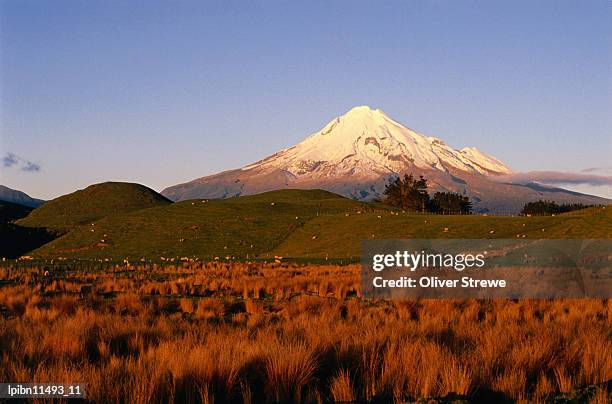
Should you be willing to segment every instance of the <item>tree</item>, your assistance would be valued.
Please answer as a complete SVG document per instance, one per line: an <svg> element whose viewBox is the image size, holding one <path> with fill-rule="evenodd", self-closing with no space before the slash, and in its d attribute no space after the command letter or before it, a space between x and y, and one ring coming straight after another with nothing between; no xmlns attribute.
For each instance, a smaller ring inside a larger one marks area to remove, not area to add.
<svg viewBox="0 0 612 404"><path fill-rule="evenodd" d="M429 202L429 195L427 191L427 181L422 175L416 180L411 173L410 175L404 175L403 179L399 176L386 185L384 193L385 197L382 202L403 209L424 212L428 208Z"/></svg>
<svg viewBox="0 0 612 404"><path fill-rule="evenodd" d="M562 204L560 205L553 201L541 200L535 202L530 202L525 204L521 212L522 215L548 215L564 213L596 206L597 205L586 205L578 203L570 204Z"/></svg>
<svg viewBox="0 0 612 404"><path fill-rule="evenodd" d="M436 192L433 197L430 203L430 209L433 213L448 214L470 214L472 210L472 204L467 196L463 196L457 193L447 192Z"/></svg>

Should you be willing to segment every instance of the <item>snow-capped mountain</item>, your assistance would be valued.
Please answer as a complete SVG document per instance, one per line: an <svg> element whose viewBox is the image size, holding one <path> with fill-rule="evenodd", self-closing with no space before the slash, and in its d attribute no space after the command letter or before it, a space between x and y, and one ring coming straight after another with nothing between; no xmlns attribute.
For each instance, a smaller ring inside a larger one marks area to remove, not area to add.
<svg viewBox="0 0 612 404"><path fill-rule="evenodd" d="M604 199L562 190L538 186L503 184L493 180L496 176L512 173L505 164L473 147L467 147L457 151L438 138L422 134L403 126L380 110L364 106L359 106L332 120L320 130L293 147L287 148L259 161L241 168L201 178L165 189L162 194L173 200L182 200L195 198L220 198L257 193L281 188L321 188L356 199L368 200L381 196L385 184L391 176L406 173L425 176L429 181L431 191L441 190L457 192L470 196L477 210L506 213L520 209L525 202L544 198L561 202L603 203Z"/></svg>
<svg viewBox="0 0 612 404"><path fill-rule="evenodd" d="M458 151L445 144L441 139L426 136L405 127L392 119L379 109L374 110L366 106L360 106L352 109L346 114L331 121L321 130L313 134L297 145L281 151L263 160L243 168L243 170L259 169L264 170L280 169L297 178L306 177L310 179L348 176L370 178L402 172L408 167L424 170L434 169L446 172L450 168L486 175L510 173L510 169L498 160L481 152L475 148L466 148Z"/></svg>

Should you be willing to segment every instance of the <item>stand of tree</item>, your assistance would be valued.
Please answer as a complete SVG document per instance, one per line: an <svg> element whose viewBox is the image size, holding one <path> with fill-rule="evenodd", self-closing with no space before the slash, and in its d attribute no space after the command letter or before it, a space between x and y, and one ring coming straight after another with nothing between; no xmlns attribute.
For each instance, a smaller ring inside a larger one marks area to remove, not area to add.
<svg viewBox="0 0 612 404"><path fill-rule="evenodd" d="M427 190L427 179L420 175L418 179L411 174L403 177L397 177L393 179L386 185L382 202L402 209L419 212L427 212L439 214L470 214L472 210L472 205L468 197L456 193L448 192L436 192L431 199Z"/></svg>
<svg viewBox="0 0 612 404"><path fill-rule="evenodd" d="M548 215L559 214L591 207L593 207L596 205L572 204L558 204L553 201L540 200L536 202L530 202L525 204L521 212L522 215Z"/></svg>

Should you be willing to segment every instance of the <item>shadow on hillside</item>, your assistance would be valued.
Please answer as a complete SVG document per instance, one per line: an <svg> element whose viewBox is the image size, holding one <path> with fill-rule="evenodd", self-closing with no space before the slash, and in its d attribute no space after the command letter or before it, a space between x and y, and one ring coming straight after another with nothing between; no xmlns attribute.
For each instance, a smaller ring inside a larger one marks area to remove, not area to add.
<svg viewBox="0 0 612 404"><path fill-rule="evenodd" d="M0 223L0 257L9 258L17 258L57 238L57 235L53 234L42 228L31 228L23 227L10 223Z"/></svg>

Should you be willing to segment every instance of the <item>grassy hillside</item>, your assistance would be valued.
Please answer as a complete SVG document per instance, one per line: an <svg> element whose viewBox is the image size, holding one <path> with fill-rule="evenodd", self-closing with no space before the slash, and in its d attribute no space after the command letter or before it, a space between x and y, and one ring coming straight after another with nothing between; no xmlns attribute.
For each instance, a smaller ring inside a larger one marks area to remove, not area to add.
<svg viewBox="0 0 612 404"><path fill-rule="evenodd" d="M530 217L468 216L418 215L394 212L384 214L366 213L348 216L340 215L326 215L315 218L293 233L271 252L274 254L291 257L358 257L360 253L360 241L371 239L416 238L430 239L441 238L519 238L612 238L612 208L592 208L563 215Z"/></svg>
<svg viewBox="0 0 612 404"><path fill-rule="evenodd" d="M144 258L158 260L162 257L196 257L205 260L230 256L243 259L270 258L277 256L312 259L321 258L356 258L360 254L360 240L397 238L612 238L612 209L594 208L552 217L441 216L409 214L380 204L367 204L350 200L329 192L317 190L284 190L222 200L193 200L132 211L112 214L95 222L73 228L69 233L34 251L32 255L44 257L132 259Z"/></svg>
<svg viewBox="0 0 612 404"><path fill-rule="evenodd" d="M66 231L80 225L89 224L110 214L132 211L155 206L168 205L172 202L151 189L139 184L116 182L107 182L94 185L67 195L62 196L48 202L33 211L25 218L19 221L20 226L46 228L58 231Z"/></svg>
<svg viewBox="0 0 612 404"><path fill-rule="evenodd" d="M252 258L270 251L307 222L319 216L352 213L363 210L366 205L339 196L329 192L317 190L284 190L224 200L192 200L135 211L113 214L94 223L75 228L67 234L35 251L35 256L94 258L153 258L183 256L211 259L217 256L235 256ZM367 205L369 209L379 208L375 205Z"/></svg>

